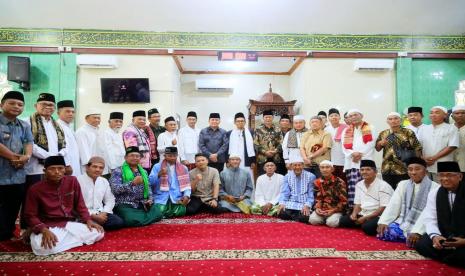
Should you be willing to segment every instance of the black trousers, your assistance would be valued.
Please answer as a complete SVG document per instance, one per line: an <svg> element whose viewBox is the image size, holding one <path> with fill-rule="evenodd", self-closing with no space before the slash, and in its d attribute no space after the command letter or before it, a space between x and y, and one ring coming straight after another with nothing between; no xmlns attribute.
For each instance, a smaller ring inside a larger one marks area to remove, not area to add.
<svg viewBox="0 0 465 276"><path fill-rule="evenodd" d="M15 228L15 223L24 197L25 185L24 183L22 184L0 185L0 241L7 240L13 237L13 235Z"/></svg>
<svg viewBox="0 0 465 276"><path fill-rule="evenodd" d="M365 234L372 236L375 236L377 233L377 229L379 217L376 217L371 219L360 225L355 224L355 223L350 217L350 215L345 215L340 218L339 223L339 227L350 228L352 228L361 227Z"/></svg>
<svg viewBox="0 0 465 276"><path fill-rule="evenodd" d="M214 168L215 168L219 171L217 172L221 172L224 168L225 163L215 162L217 163L215 163L212 162L207 165Z"/></svg>
<svg viewBox="0 0 465 276"><path fill-rule="evenodd" d="M456 266L460 267L465 268L465 248L449 249L442 249L438 250L433 247L433 242L427 234L424 234L420 239L415 245L415 249L422 255L429 258L435 259L442 262L452 266Z"/></svg>
<svg viewBox="0 0 465 276"><path fill-rule="evenodd" d="M108 213L107 216L107 221L102 225L105 230L115 230L123 228L125 225L124 220L118 216L114 214Z"/></svg>
<svg viewBox="0 0 465 276"><path fill-rule="evenodd" d="M316 176L316 178L320 178L321 177L321 173L319 169L319 165L311 165L311 166L304 169L309 172L310 172Z"/></svg>
<svg viewBox="0 0 465 276"><path fill-rule="evenodd" d="M190 201L186 207L186 215L191 215L202 212L206 212L216 214L224 213L229 211L228 209L220 207L219 205L215 208L210 206L210 205L203 203L200 198L193 196L192 196L190 200Z"/></svg>
<svg viewBox="0 0 465 276"><path fill-rule="evenodd" d="M309 223L309 216L304 216L301 212L300 210L285 209L278 215L279 217L280 218L284 220L292 220L304 223Z"/></svg>
<svg viewBox="0 0 465 276"><path fill-rule="evenodd" d="M23 208L21 208L20 225L21 229L25 229L27 228L27 224L24 215L24 209L27 193L30 187L34 184L42 180L42 179L44 175L42 174L37 174L35 175L27 175L26 177L26 181L23 199L22 200L22 204Z"/></svg>
<svg viewBox="0 0 465 276"><path fill-rule="evenodd" d="M395 174L382 174L382 179L389 184L395 190L397 186L400 181L409 179L409 178L408 174L397 175Z"/></svg>

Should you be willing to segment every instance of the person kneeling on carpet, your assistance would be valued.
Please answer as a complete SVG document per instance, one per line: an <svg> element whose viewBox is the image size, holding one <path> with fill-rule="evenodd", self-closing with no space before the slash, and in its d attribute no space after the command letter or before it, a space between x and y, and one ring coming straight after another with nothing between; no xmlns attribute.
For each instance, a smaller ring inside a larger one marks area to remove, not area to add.
<svg viewBox="0 0 465 276"><path fill-rule="evenodd" d="M27 224L31 227L33 232L30 237L32 251L37 255L50 255L65 251L69 249L87 244L91 244L104 238L103 228L92 220L85 204L78 181L75 176L65 176L65 162L63 156L50 156L44 160L44 180L36 183L28 190L24 213Z"/></svg>
<svg viewBox="0 0 465 276"><path fill-rule="evenodd" d="M273 216L277 215L279 198L283 180L283 175L276 173L275 172L277 168L273 160L270 157L264 165L265 174L259 176L257 180L255 193L254 198L254 204L252 205L251 212L252 214Z"/></svg>
<svg viewBox="0 0 465 276"><path fill-rule="evenodd" d="M316 178L315 175L310 172L304 170L304 162L301 156L295 156L290 160L291 168L284 177L279 202L278 214L281 219L288 220L293 220L305 223L309 223L309 218L314 200L314 193L313 184Z"/></svg>
<svg viewBox="0 0 465 276"><path fill-rule="evenodd" d="M121 167L117 168L113 171L109 182L116 201L115 213L124 220L126 226L130 227L147 225L161 220L162 216L161 212L153 203L153 199L152 192L150 188L148 176L146 171L140 164L142 156L138 147L127 147L125 155L125 161Z"/></svg>
<svg viewBox="0 0 465 276"><path fill-rule="evenodd" d="M377 233L377 226L379 218L388 204L394 189L386 182L378 178L377 177L377 170L375 162L371 160L361 160L360 165L360 172L363 179L356 184L355 189L354 208L351 214L343 216L339 221L339 227L345 227L349 228L356 227L361 227L364 232L368 235L375 236Z"/></svg>
<svg viewBox="0 0 465 276"><path fill-rule="evenodd" d="M152 187L155 199L156 206L161 210L163 217L168 218L183 216L186 214L186 205L189 203L191 194L191 187L189 173L187 167L178 161L178 151L177 147L165 147L164 160L153 167L149 177Z"/></svg>
<svg viewBox="0 0 465 276"><path fill-rule="evenodd" d="M219 195L221 196L220 206L227 209L232 212L241 212L246 214L250 214L250 208L252 204L251 198L253 190L253 183L249 171L240 168L241 159L239 155L232 153L229 157L229 167L224 169L220 174L220 178L221 182Z"/></svg>
<svg viewBox="0 0 465 276"><path fill-rule="evenodd" d="M105 162L103 158L96 156L90 158L89 162L86 166L86 172L77 178L80 185L84 200L92 219L99 224L103 226L105 230L115 230L124 227L124 221L118 216L112 213L115 205L115 198L111 190L108 180L101 176L105 167Z"/></svg>
<svg viewBox="0 0 465 276"><path fill-rule="evenodd" d="M337 177L333 174L334 170L333 163L327 160L325 160L319 163L319 169L322 176L316 180L314 183L316 195L315 206L315 210L311 215L309 220L312 225L318 225L326 223L329 227L337 227L340 219L347 206L348 201L347 196L346 183L341 178Z"/></svg>
<svg viewBox="0 0 465 276"><path fill-rule="evenodd" d="M378 221L378 226L377 230L379 239L387 241L400 242L406 242L407 246L413 247L420 237L425 233L424 210L426 206L428 193L432 190L440 186L431 180L428 176L426 160L416 157L412 157L406 161L408 175L411 179L401 181L394 186L397 186L389 203Z"/></svg>
<svg viewBox="0 0 465 276"><path fill-rule="evenodd" d="M441 186L433 189L429 194L424 212L425 218L426 232L415 245L415 249L423 256L435 259L450 265L457 266L465 268L465 183L457 161L437 162L438 176Z"/></svg>
<svg viewBox="0 0 465 276"><path fill-rule="evenodd" d="M221 183L218 170L208 166L208 156L202 153L195 154L195 168L189 172L192 192L191 199L187 206L186 215L192 215L204 211L211 213L221 213L229 210L219 207L218 201L219 191L219 187Z"/></svg>

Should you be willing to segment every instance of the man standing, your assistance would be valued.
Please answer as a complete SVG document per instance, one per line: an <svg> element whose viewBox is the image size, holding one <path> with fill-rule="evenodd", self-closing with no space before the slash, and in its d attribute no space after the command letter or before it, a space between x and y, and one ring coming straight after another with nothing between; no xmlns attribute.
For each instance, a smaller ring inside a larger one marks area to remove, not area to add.
<svg viewBox="0 0 465 276"><path fill-rule="evenodd" d="M66 164L72 167L72 175L77 176L81 175L81 170L79 150L72 124L74 120L75 112L73 101L69 100L64 100L57 103L57 113L59 117L57 122L63 130L65 136L65 140L66 146L68 152L65 157Z"/></svg>
<svg viewBox="0 0 465 276"><path fill-rule="evenodd" d="M459 135L459 148L454 152L454 156L455 160L459 165L461 172L465 174L465 106L463 105L458 105L453 108L452 112L452 116L455 122L455 126L457 127Z"/></svg>
<svg viewBox="0 0 465 276"><path fill-rule="evenodd" d="M408 120L411 124L406 127L411 130L416 134L417 136L420 129L425 126L422 121L423 117L423 111L422 107L409 107L407 112L407 116Z"/></svg>
<svg viewBox="0 0 465 276"><path fill-rule="evenodd" d="M164 159L153 167L149 177L150 182L152 186L156 206L162 213L164 218L169 218L183 216L186 214L186 207L190 200L191 192L191 187L189 173L186 167L178 161L178 153L176 147L166 147L164 153Z"/></svg>
<svg viewBox="0 0 465 276"><path fill-rule="evenodd" d="M301 141L303 136L308 130L305 126L305 121L304 116L300 115L296 115L293 119L293 128L285 134L282 145L283 158L286 165L287 170L291 168L290 160L296 157L300 157L301 153L300 152Z"/></svg>
<svg viewBox="0 0 465 276"><path fill-rule="evenodd" d="M393 190L389 184L382 180L377 178L377 170L375 162L371 160L361 160L360 165L360 169L363 179L363 180L357 183L355 189L355 196L354 203L355 205L351 214L342 216L339 222L339 226L351 228L356 227L361 227L365 234L373 236L377 234L377 226L379 218L388 204L392 196Z"/></svg>
<svg viewBox="0 0 465 276"><path fill-rule="evenodd" d="M149 139L145 131L144 130L146 126L146 121L145 110L133 111L133 117L132 122L123 133L123 139L125 148L132 147L137 147L140 154L141 154L140 165L149 173L151 169L151 149Z"/></svg>
<svg viewBox="0 0 465 276"><path fill-rule="evenodd" d="M285 136L287 132L291 129L291 121L289 115L285 114L282 114L279 121L279 126L283 137Z"/></svg>
<svg viewBox="0 0 465 276"><path fill-rule="evenodd" d="M182 164L184 164L190 170L194 169L196 166L195 156L200 152L199 145L199 141L200 129L196 128L197 116L196 112L190 111L187 115L186 122L187 120L187 125L179 130L178 135L179 140L178 145L179 156Z"/></svg>
<svg viewBox="0 0 465 276"><path fill-rule="evenodd" d="M417 157L413 157L407 160L407 168L410 179L399 182L390 201L379 220L377 230L379 239L388 241L399 242L406 242L408 247L413 247L419 239L425 232L425 228L424 213L422 213L426 206L428 194L432 190L436 189L440 186L427 176L426 163L423 159Z"/></svg>
<svg viewBox="0 0 465 276"><path fill-rule="evenodd" d="M206 211L210 213L220 213L226 211L224 208L219 207L218 201L219 193L219 188L221 183L218 171L214 168L208 166L208 157L200 153L195 155L196 164L196 168L195 168L189 172L192 190L191 199L187 206L186 214L191 215L202 211Z"/></svg>
<svg viewBox="0 0 465 276"><path fill-rule="evenodd" d="M313 173L317 178L321 176L319 169L319 165L322 160L331 160L330 151L332 144L331 135L323 129L324 126L321 117L315 116L310 119L310 124L311 130L306 132L303 136L301 141L300 148L301 155L304 161L305 169Z"/></svg>
<svg viewBox="0 0 465 276"><path fill-rule="evenodd" d="M74 176L65 176L65 162L63 156L49 156L44 161L44 171L45 175L44 179L31 187L27 195L24 214L28 224L32 229L33 233L30 237L30 241L32 250L36 255L46 255L55 254L85 244L91 244L102 239L104 235L102 226L92 221L83 199L79 183Z"/></svg>
<svg viewBox="0 0 465 276"><path fill-rule="evenodd" d="M109 128L99 132L99 136L97 140L97 148L99 153L98 155L104 158L105 162L105 167L103 172L103 176L107 179L109 179L112 171L121 166L124 161L125 152L125 148L122 136L120 132L123 124L124 113L120 112L110 112L108 124Z"/></svg>
<svg viewBox="0 0 465 276"><path fill-rule="evenodd" d="M421 157L421 152L422 148L415 134L412 130L402 127L400 114L396 112L390 112L387 117L387 122L390 128L382 131L377 138L375 149L379 151L383 150L383 160L381 170L383 180L390 184L393 189L396 189L397 185L401 180L405 180L409 178L405 161L411 157Z"/></svg>
<svg viewBox="0 0 465 276"><path fill-rule="evenodd" d="M164 156L165 150L168 147L177 147L178 143L177 130L177 124L174 118L175 117L170 116L165 119L165 125L166 131L162 133L158 136L157 143L157 149L159 154L160 154L159 158L160 162L164 160Z"/></svg>
<svg viewBox="0 0 465 276"><path fill-rule="evenodd" d="M360 173L360 162L362 159L367 160L373 160L375 143L374 134L375 133L374 127L363 120L363 114L357 109L348 110L348 117L351 123L342 133L343 141L343 147L342 147L345 158L344 170L346 175L348 191L348 207L352 208L354 203L355 189L355 185L363 179Z"/></svg>
<svg viewBox="0 0 465 276"><path fill-rule="evenodd" d="M441 186L434 189L429 193L424 213L425 219L426 232L416 244L415 248L421 255L438 260L447 264L460 267L465 268L465 188L465 184L463 181L463 176L457 163L452 161L438 162L437 166L438 172L438 176Z"/></svg>
<svg viewBox="0 0 465 276"><path fill-rule="evenodd" d="M228 145L229 144L227 136L225 130L219 127L220 121L220 113L211 113L209 117L209 127L202 129L199 135L199 147L202 153L209 157L209 166L216 168L220 173L224 167L224 163L226 162Z"/></svg>
<svg viewBox="0 0 465 276"><path fill-rule="evenodd" d="M86 167L86 172L77 178L81 188L81 190L85 204L91 216L91 219L99 224L106 230L115 230L124 227L124 221L118 216L113 214L113 209L115 205L115 198L111 191L111 190L108 180L102 177L101 176L105 167L105 161L100 157L95 156L90 159Z"/></svg>
<svg viewBox="0 0 465 276"><path fill-rule="evenodd" d="M258 177L256 185L256 189L254 195L254 203L251 209L251 214L274 216L276 216L278 212L278 204L282 185L284 176L275 172L276 170L276 166L272 160L270 160L265 163L264 168L266 173Z"/></svg>
<svg viewBox="0 0 465 276"><path fill-rule="evenodd" d="M240 168L244 169L250 173L253 179L253 169L255 165L255 154L252 134L251 133L248 128L245 127L246 123L245 117L243 113L237 113L234 118L234 121L236 128L226 133L229 141L229 155L237 155L241 158Z"/></svg>
<svg viewBox="0 0 465 276"><path fill-rule="evenodd" d="M240 168L241 158L237 155L229 155L229 167L222 171L220 175L221 182L219 195L221 196L220 206L227 209L232 212L242 212L246 214L250 214L250 208L252 204L251 200L253 189L253 183L249 172Z"/></svg>
<svg viewBox="0 0 465 276"><path fill-rule="evenodd" d="M17 91L9 91L3 97L0 103L0 107L2 111L0 114L0 204L0 241L8 240L14 236L15 224L21 204L25 195L25 191L26 173L24 167L29 160L32 154L32 149L33 139L31 130L27 123L17 118L22 114L24 107L24 98L23 94Z"/></svg>
<svg viewBox="0 0 465 276"><path fill-rule="evenodd" d="M321 120L322 122L322 129L325 129L328 124L327 121L328 123L327 113L324 111L319 111L317 115Z"/></svg>
<svg viewBox="0 0 465 276"><path fill-rule="evenodd" d="M160 155L157 150L157 142L158 136L162 133L166 131L165 127L161 126L160 125L160 120L161 116L156 108L155 108L148 110L148 115L149 125L144 128L146 134L148 138L151 150L150 157L151 155L151 165L153 168L153 165L159 162Z"/></svg>
<svg viewBox="0 0 465 276"><path fill-rule="evenodd" d="M100 124L101 120L101 113L97 109L91 108L84 114L86 123L82 126L76 131L76 140L79 147L79 153L81 161L82 171L86 171L86 166L88 163L89 159L97 154L97 147L96 143Z"/></svg>
<svg viewBox="0 0 465 276"><path fill-rule="evenodd" d="M309 222L313 225L325 224L331 227L336 227L339 225L339 221L343 214L347 206L347 196L346 185L344 181L333 174L334 170L332 162L325 160L320 163L321 177L315 180L314 184L316 196L315 203L315 211L310 215Z"/></svg>
<svg viewBox="0 0 465 276"><path fill-rule="evenodd" d="M329 115L329 124L325 130L330 133L332 140L332 145L330 155L334 170L334 175L340 178L346 183L346 177L344 171L345 156L342 150L342 132L347 126L346 124L340 123L340 115L339 110L335 108L331 108L328 113Z"/></svg>
<svg viewBox="0 0 465 276"><path fill-rule="evenodd" d="M281 130L273 124L274 115L272 110L267 110L263 112L263 124L256 128L254 135L254 142L255 150L257 154L258 175L261 175L265 173L263 167L266 161L270 158L274 161L278 168L279 169L280 164L284 164L284 163L281 157L282 153L282 149L281 145L283 138Z"/></svg>
<svg viewBox="0 0 465 276"><path fill-rule="evenodd" d="M427 125L421 128L418 133L418 139L422 145L423 149L423 158L427 162L428 170L432 175L433 180L437 180L437 162L448 161L454 161L454 152L459 146L459 137L457 127L444 122L447 116L447 109L441 106L431 107L430 114L431 125Z"/></svg>

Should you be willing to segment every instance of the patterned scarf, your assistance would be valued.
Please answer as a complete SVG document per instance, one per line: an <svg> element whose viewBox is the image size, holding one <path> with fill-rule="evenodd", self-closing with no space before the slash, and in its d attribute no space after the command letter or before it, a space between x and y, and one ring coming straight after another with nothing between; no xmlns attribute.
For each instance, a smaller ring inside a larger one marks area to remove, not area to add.
<svg viewBox="0 0 465 276"><path fill-rule="evenodd" d="M303 170L300 176L299 176L301 180L301 188L300 195L304 195L307 194L308 190L308 185L302 185L302 183L310 183L311 177L311 173L304 171ZM297 191L297 177L295 173L293 171L289 171L287 176L288 178L288 182L292 190Z"/></svg>
<svg viewBox="0 0 465 276"><path fill-rule="evenodd" d="M425 176L420 184L416 184L410 179L408 183L406 189L406 195L403 200L401 205L401 209L399 219L399 224L401 229L409 233L411 229L426 206L428 193L429 193L432 183L431 179L427 176ZM421 185L417 195L413 200L414 193L414 189L415 185Z"/></svg>
<svg viewBox="0 0 465 276"><path fill-rule="evenodd" d="M343 130L347 128L348 126L345 124L340 124L338 128L337 127L334 139L336 142L340 142L341 140L341 138Z"/></svg>
<svg viewBox="0 0 465 276"><path fill-rule="evenodd" d="M122 166L122 175L123 183L128 183L134 180L135 176L134 173L130 167L127 163L128 162L124 162ZM144 190L144 199L148 199L149 195L149 184L147 172L143 169L141 165L137 164L137 168L143 180Z"/></svg>
<svg viewBox="0 0 465 276"><path fill-rule="evenodd" d="M179 183L180 189L181 193L182 192L191 187L189 174L188 172L180 162L176 161L175 166L176 175ZM168 172L169 173L165 175L160 177L160 191L169 191L169 177L170 173ZM161 169L167 169L168 165L167 161L163 159L160 170Z"/></svg>
<svg viewBox="0 0 465 276"><path fill-rule="evenodd" d="M155 135L150 127L151 126L145 126L144 130L146 134L148 137L150 146L151 158L152 159L156 159L158 158L157 145L157 140L155 136Z"/></svg>
<svg viewBox="0 0 465 276"><path fill-rule="evenodd" d="M49 150L48 145L48 140L46 134L45 128L43 124L41 116L37 112L30 116L32 134L33 132L34 143L43 149L47 151ZM56 121L51 118L50 119L56 131L58 139L58 149L59 151L66 146L64 133L62 129L56 122Z"/></svg>
<svg viewBox="0 0 465 276"><path fill-rule="evenodd" d="M137 146L138 146L140 152L144 154L151 151L150 144L150 143L148 140L148 138L145 132L133 124L131 124L130 127L134 129L134 131L139 135L136 135L137 142Z"/></svg>
<svg viewBox="0 0 465 276"><path fill-rule="evenodd" d="M343 142L344 148L349 149L353 149L353 144L354 130L355 126L352 124L348 126L344 136L344 140ZM373 141L373 136L369 124L363 121L361 125L362 135L362 139L365 144L371 141Z"/></svg>
<svg viewBox="0 0 465 276"><path fill-rule="evenodd" d="M293 128L287 133L289 133L287 147L290 148L296 148L300 147L298 145L297 131ZM300 131L302 133L304 133L309 129L305 128Z"/></svg>

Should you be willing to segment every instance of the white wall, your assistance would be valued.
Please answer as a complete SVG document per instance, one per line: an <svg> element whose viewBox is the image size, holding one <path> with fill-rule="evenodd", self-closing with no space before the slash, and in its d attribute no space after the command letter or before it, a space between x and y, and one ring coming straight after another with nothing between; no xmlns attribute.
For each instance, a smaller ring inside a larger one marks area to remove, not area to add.
<svg viewBox="0 0 465 276"><path fill-rule="evenodd" d="M289 97L289 76L259 75L181 75L182 86L181 84L181 103L176 109L182 119L182 125L185 125L185 117L188 111L193 110L197 112L198 118L198 127L206 127L208 124L208 117L211 112L219 112L222 118L221 127L227 130L233 129L233 119L235 114L239 112L243 112L247 118L248 112L247 106L250 99L258 99L258 97L268 91L270 82L272 85L273 91L280 94L286 100L291 100ZM203 92L196 92L194 82L197 79L227 79L231 81L235 90L231 93Z"/></svg>
<svg viewBox="0 0 465 276"><path fill-rule="evenodd" d="M159 110L163 117L173 114L177 94L179 94L180 79L178 70L171 56L125 55L117 55L118 61L118 68L114 69L88 69L79 68L78 76L76 128L84 123L84 118L83 114L87 108L91 107L100 109L102 113L102 127L107 127L107 122L109 113L115 111L124 112L124 125L130 124L132 117L132 112L136 110L148 110L155 107ZM149 82L151 102L147 103L124 104L102 103L100 83L100 78L149 78Z"/></svg>

